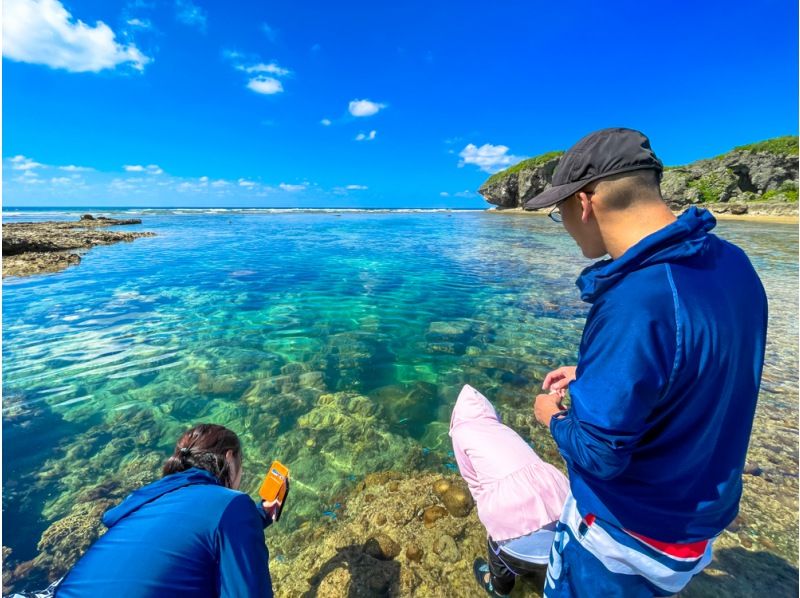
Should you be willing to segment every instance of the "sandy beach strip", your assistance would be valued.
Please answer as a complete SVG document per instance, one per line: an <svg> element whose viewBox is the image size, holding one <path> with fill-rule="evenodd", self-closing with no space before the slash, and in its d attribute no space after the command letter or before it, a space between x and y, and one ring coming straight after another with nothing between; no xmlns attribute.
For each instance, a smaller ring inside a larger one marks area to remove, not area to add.
<svg viewBox="0 0 800 598"><path fill-rule="evenodd" d="M800 223L800 216L796 215L772 215L752 214L736 215L725 213L717 213L712 210L712 213L717 220L744 221L767 223L796 224ZM525 210L520 208L497 209L489 208L486 213L532 216L547 216L550 210ZM674 211L676 216L680 215L683 211Z"/></svg>

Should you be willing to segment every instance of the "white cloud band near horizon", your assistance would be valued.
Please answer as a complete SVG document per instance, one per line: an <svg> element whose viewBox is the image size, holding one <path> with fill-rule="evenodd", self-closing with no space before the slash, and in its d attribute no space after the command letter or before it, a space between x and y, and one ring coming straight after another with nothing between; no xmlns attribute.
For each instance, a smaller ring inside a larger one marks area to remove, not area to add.
<svg viewBox="0 0 800 598"><path fill-rule="evenodd" d="M141 71L152 59L146 56L133 44L119 43L113 30L101 21L97 21L93 27L76 18L57 0L4 0L3 5L3 56L15 61L42 65L71 72L97 72L108 69L113 69L120 65L129 64L136 70Z"/></svg>
<svg viewBox="0 0 800 598"><path fill-rule="evenodd" d="M468 164L477 166L481 170L488 173L495 173L519 162L526 158L525 157L508 154L509 148L503 145L499 145L485 144L479 147L470 143L459 153L460 160L457 166L460 168Z"/></svg>
<svg viewBox="0 0 800 598"><path fill-rule="evenodd" d="M279 188L284 191L291 192L296 192L305 190L307 188L307 184L294 184L280 183Z"/></svg>
<svg viewBox="0 0 800 598"><path fill-rule="evenodd" d="M140 172L155 175L159 175L165 173L159 166L154 164L151 164L146 166L140 165L124 165L123 168L126 172Z"/></svg>

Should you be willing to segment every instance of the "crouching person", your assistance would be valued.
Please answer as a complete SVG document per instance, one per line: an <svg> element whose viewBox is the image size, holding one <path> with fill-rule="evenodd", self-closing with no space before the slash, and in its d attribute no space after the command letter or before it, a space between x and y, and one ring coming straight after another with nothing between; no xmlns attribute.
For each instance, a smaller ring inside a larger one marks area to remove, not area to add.
<svg viewBox="0 0 800 598"><path fill-rule="evenodd" d="M460 394L452 413L450 434L458 467L477 505L478 517L487 530L488 562L480 557L474 562L473 569L477 582L492 596L506 596L513 589L517 576L543 570L547 566L556 524L569 491L567 478L554 467L544 462L518 434L503 424L489 401L471 386L465 385Z"/></svg>
<svg viewBox="0 0 800 598"><path fill-rule="evenodd" d="M238 491L242 472L242 451L237 435L221 425L200 424L185 432L178 441L173 454L164 464L162 478L131 493L121 504L105 513L102 520L109 530L95 542L62 581L54 593L57 598L96 596L126 596L149 597L174 596L197 597L237 596L244 597L269 597L273 596L268 564L268 554L263 529L272 522L275 506L265 503L258 507L248 495Z"/></svg>

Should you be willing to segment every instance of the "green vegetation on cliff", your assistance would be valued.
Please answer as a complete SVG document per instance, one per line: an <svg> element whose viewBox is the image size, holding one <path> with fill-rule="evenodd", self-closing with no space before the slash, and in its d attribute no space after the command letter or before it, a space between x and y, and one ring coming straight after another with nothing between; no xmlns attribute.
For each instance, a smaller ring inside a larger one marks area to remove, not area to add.
<svg viewBox="0 0 800 598"><path fill-rule="evenodd" d="M782 155L798 155L798 136L782 136L751 144L735 147L733 151L747 151L755 153L761 152L765 152Z"/></svg>
<svg viewBox="0 0 800 598"><path fill-rule="evenodd" d="M798 186L796 182L792 181L786 181L776 190L770 190L766 192L761 196L761 200L765 201L776 200L782 200L790 202L798 202Z"/></svg>
<svg viewBox="0 0 800 598"><path fill-rule="evenodd" d="M493 175L485 182L483 186L490 185L497 182L510 175L518 172L524 169L532 169L560 156L565 152L561 151L552 151L522 161L514 165Z"/></svg>

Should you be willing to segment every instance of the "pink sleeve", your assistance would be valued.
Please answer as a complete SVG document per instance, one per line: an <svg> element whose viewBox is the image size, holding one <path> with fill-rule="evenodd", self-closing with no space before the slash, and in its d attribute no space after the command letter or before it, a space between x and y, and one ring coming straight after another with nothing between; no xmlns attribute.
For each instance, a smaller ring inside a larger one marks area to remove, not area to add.
<svg viewBox="0 0 800 598"><path fill-rule="evenodd" d="M455 458L458 465L461 476L467 483L471 493L474 499L481 486L477 474L469 457L467 449L462 446L460 440L460 430L457 430L452 433L452 441Z"/></svg>

